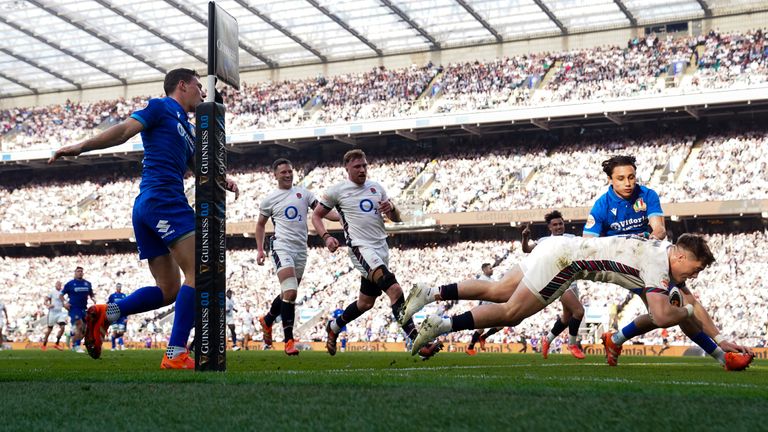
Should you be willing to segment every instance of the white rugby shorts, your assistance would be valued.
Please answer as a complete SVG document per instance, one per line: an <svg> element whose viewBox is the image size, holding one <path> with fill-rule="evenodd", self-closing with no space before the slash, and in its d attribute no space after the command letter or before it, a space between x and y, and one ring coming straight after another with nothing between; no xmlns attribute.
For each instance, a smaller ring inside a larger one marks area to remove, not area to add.
<svg viewBox="0 0 768 432"><path fill-rule="evenodd" d="M303 251L299 252L282 250L272 250L271 254L275 267L277 273L282 269L291 267L293 268L297 279L301 279L303 275L307 260L307 252Z"/></svg>

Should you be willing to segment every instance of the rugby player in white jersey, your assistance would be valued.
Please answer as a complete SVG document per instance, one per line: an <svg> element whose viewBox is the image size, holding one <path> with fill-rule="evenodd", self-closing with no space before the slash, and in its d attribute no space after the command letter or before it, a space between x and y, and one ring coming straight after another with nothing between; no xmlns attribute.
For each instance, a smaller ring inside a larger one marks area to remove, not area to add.
<svg viewBox="0 0 768 432"><path fill-rule="evenodd" d="M418 336L414 343L413 353L442 333L495 326L515 326L557 299L575 280L589 280L616 284L630 290L639 288L645 293L650 316L657 327L671 327L688 318L699 322L699 311L690 303L682 307L671 305L668 297L671 284L681 284L690 278L694 278L715 260L704 238L684 233L675 244L633 236L622 236L601 238L555 237L541 244L499 282L487 282L474 279L421 291L421 295L409 295L402 319L408 319L425 305L437 300L480 299L501 303L478 306L468 312L445 319L437 315L429 316L421 325Z"/></svg>
<svg viewBox="0 0 768 432"><path fill-rule="evenodd" d="M47 350L47 343L50 335L55 325L59 325L59 330L56 337L55 349L62 351L63 349L60 345L61 338L65 330L65 326L68 316L60 297L60 292L62 288L62 282L58 280L55 284L55 289L44 297L44 304L48 310L47 319L47 324L41 349L44 351Z"/></svg>
<svg viewBox="0 0 768 432"><path fill-rule="evenodd" d="M299 351L295 347L293 328L295 317L295 305L297 290L303 275L307 260L308 210L317 208L317 200L314 193L300 186L293 186L293 167L289 160L282 158L273 161L272 170L279 187L265 197L260 206L260 213L257 223L255 234L257 245L257 265L264 265L266 254L264 250L265 229L267 221L271 219L274 226L274 234L270 239L271 254L282 292L275 297L267 314L259 318L263 330L264 342L267 347L272 346L272 326L277 317L281 317L284 333L285 353L290 356L298 355ZM340 220L338 214L334 211L326 213L325 218L334 221Z"/></svg>
<svg viewBox="0 0 768 432"><path fill-rule="evenodd" d="M0 312L3 312L0 316L0 349L2 349L4 340L3 334L3 330L6 329L6 326L9 326L9 320L6 308L4 304L0 302Z"/></svg>
<svg viewBox="0 0 768 432"><path fill-rule="evenodd" d="M253 315L251 312L250 304L246 303L245 308L240 317L241 318L242 326L241 330L243 334L242 342L242 346L244 350L248 350L250 342L254 333L255 324L255 320Z"/></svg>
<svg viewBox="0 0 768 432"><path fill-rule="evenodd" d="M389 269L389 251L383 217L385 215L394 223L402 220L399 211L391 201L382 185L367 178L368 164L365 153L361 150L355 149L347 152L344 156L343 161L348 176L347 180L333 186L324 193L319 206L315 208L312 219L315 230L324 241L327 248L333 253L339 246L339 242L327 232L322 220L334 207L340 215L350 258L354 266L361 274L359 295L357 300L348 305L342 314L327 324L327 350L330 355L335 355L337 350L337 338L343 327L373 307L376 299L382 292L388 295L395 320L401 315L404 302L403 292L395 276ZM434 355L443 347L441 342L422 344L419 354L425 359ZM410 318L400 323L409 339L414 340L417 334L416 327Z"/></svg>
<svg viewBox="0 0 768 432"><path fill-rule="evenodd" d="M229 328L232 342L232 347L233 351L237 351L241 348L237 344L236 330L235 321L235 317L234 313L238 311L236 307L236 304L233 298L233 292L230 288L226 292L225 310L226 314L226 320L228 328Z"/></svg>
<svg viewBox="0 0 768 432"><path fill-rule="evenodd" d="M581 302L577 284L573 282L560 298L563 308L563 313L557 317L552 329L542 339L542 347L541 351L544 359L547 359L551 343L565 328L569 328L569 341L566 348L576 359L584 359L585 355L577 343L577 336L584 314L584 308ZM559 236L574 237L574 235L565 233L565 223L562 215L557 209L545 215L545 219L550 235L533 242L530 239L530 227L526 226L522 232L522 249L524 253L531 253L537 245L552 238Z"/></svg>

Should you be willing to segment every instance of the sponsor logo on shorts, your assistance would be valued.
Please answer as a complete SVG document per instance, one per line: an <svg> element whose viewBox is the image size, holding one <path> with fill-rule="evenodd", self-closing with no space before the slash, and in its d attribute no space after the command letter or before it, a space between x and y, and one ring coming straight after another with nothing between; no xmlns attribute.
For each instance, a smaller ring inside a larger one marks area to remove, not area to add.
<svg viewBox="0 0 768 432"><path fill-rule="evenodd" d="M165 238L175 232L171 227L168 221L166 220L159 220L158 224L156 226L158 233L162 234L161 238Z"/></svg>

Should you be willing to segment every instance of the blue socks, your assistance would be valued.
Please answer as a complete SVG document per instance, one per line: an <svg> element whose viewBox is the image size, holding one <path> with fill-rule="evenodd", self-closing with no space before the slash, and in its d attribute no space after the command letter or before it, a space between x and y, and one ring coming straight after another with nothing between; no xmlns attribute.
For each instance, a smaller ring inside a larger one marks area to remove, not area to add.
<svg viewBox="0 0 768 432"><path fill-rule="evenodd" d="M712 354L718 347L716 343L707 335L703 331L690 338L708 354Z"/></svg>
<svg viewBox="0 0 768 432"><path fill-rule="evenodd" d="M164 296L162 290L156 286L149 286L138 289L129 295L124 299L116 303L119 309L119 316L114 316L117 311L113 310L108 306L107 318L111 323L126 316L158 309L164 305Z"/></svg>
<svg viewBox="0 0 768 432"><path fill-rule="evenodd" d="M186 285L182 285L177 296L175 306L175 314L173 326L169 342L169 347L186 347L190 332L194 325L195 315L195 306L196 292L194 288Z"/></svg>
<svg viewBox="0 0 768 432"><path fill-rule="evenodd" d="M640 335L644 333L639 331L633 320L627 325L618 332L613 335L612 338L613 342L619 345L623 344L627 340Z"/></svg>

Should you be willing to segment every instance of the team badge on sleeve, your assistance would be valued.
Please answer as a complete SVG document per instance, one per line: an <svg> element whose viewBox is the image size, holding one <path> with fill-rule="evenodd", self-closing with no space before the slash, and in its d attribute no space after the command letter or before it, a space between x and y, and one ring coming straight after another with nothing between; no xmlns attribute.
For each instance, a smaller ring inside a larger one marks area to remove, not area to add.
<svg viewBox="0 0 768 432"><path fill-rule="evenodd" d="M638 198L633 205L633 208L635 212L647 211L647 206L643 199L642 198Z"/></svg>
<svg viewBox="0 0 768 432"><path fill-rule="evenodd" d="M590 214L587 219L585 226L587 228L592 228L595 224L596 222L593 216Z"/></svg>
<svg viewBox="0 0 768 432"><path fill-rule="evenodd" d="M296 195L298 199L301 199L302 198L302 194L298 192L297 191Z"/></svg>
<svg viewBox="0 0 768 432"><path fill-rule="evenodd" d="M371 192L375 194L377 192L375 188L373 187L370 188Z"/></svg>

